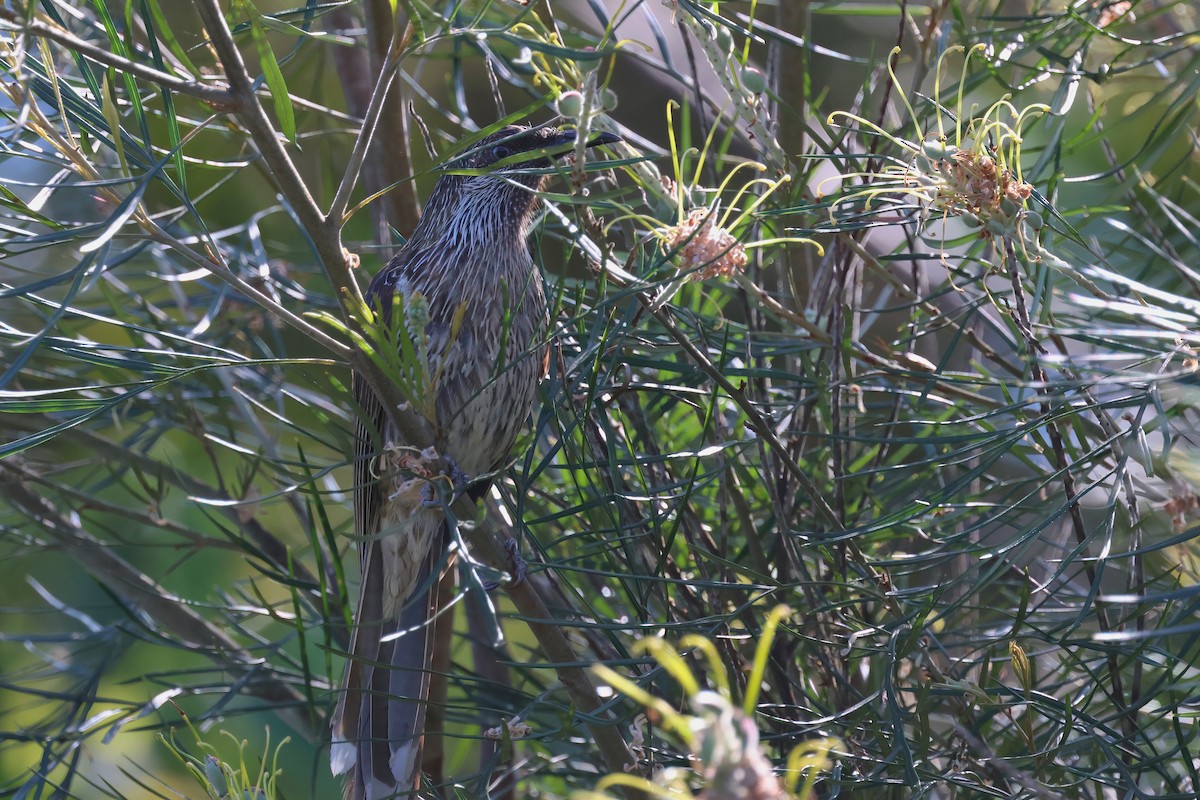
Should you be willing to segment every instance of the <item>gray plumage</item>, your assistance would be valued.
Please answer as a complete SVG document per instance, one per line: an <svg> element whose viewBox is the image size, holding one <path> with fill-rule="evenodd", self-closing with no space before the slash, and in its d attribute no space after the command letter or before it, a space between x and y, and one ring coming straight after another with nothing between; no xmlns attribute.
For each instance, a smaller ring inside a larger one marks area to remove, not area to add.
<svg viewBox="0 0 1200 800"><path fill-rule="evenodd" d="M524 243L538 211L537 196L552 176L527 172L552 166L547 154L531 152L528 161L518 155L548 148L560 151L575 140L575 131L509 126L486 138L454 164L453 169L487 169L503 160L499 168L477 175L447 173L439 179L412 238L370 284L366 300L388 318L394 293L409 299L420 293L427 305L427 391L433 399L428 416L440 450L472 478L492 471L504 461L533 404L537 382L546 369L547 309L541 277ZM333 718L332 768L335 774L347 773L346 796L352 800L376 800L418 788L438 581L447 561L447 533L440 511L422 508L422 482L406 481L395 467L394 445L404 445L373 392L357 374L352 385L362 413L356 430L355 476L355 524L360 543L362 584L344 689ZM602 135L588 144L614 141L616 137ZM478 496L487 487L472 487Z"/></svg>

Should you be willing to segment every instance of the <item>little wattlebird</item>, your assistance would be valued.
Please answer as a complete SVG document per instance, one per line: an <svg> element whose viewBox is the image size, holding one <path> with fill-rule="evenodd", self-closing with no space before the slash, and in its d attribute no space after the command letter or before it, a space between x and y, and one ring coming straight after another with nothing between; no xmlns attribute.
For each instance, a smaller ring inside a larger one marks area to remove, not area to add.
<svg viewBox="0 0 1200 800"><path fill-rule="evenodd" d="M501 465L532 408L537 383L546 370L548 350L543 340L549 318L541 278L526 245L554 159L576 143L576 131L508 126L489 136L457 160L438 181L413 236L370 284L366 300L385 321L420 295L427 314L424 383L429 420L440 453L458 467L459 478L489 474ZM361 588L345 682L332 722L332 772L345 775L348 800L378 800L419 790L421 752L428 698L438 580L448 561L449 533L441 511L423 502L429 494L390 463L403 442L373 391L357 373L352 384L359 407L354 473L355 527L360 544ZM614 134L599 133L587 142L588 147L620 140ZM488 487L475 483L468 491L478 500Z"/></svg>

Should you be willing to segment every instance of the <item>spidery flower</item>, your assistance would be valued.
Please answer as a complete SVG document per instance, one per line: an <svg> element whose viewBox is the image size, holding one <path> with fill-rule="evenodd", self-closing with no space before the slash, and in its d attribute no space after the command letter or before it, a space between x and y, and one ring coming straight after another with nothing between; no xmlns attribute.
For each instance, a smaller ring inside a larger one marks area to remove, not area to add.
<svg viewBox="0 0 1200 800"><path fill-rule="evenodd" d="M956 100L953 131L947 131L942 112L941 83L947 54L963 48L950 48L939 59L935 74L934 101L937 110L936 131L922 131L916 114L893 71L891 58L888 63L889 72L916 130L916 142L900 138L858 115L835 111L828 119L832 125L837 117L845 117L895 143L905 155L876 171L842 175L837 179L860 178L865 182L837 199L831 210L831 216L848 204L869 212L876 203L915 201L926 224L932 220L956 218L981 238L1012 237L1024 243L1029 231L1039 231L1043 224L1041 215L1027 207L1035 188L1021 177L1022 129L1028 120L1049 110L1044 104L1034 104L1019 110L1005 97L988 107L982 115L974 116L975 107L963 112L963 89L971 55L985 45L977 45L965 54ZM900 50L892 50L892 59Z"/></svg>
<svg viewBox="0 0 1200 800"><path fill-rule="evenodd" d="M743 702L736 703L734 685L712 640L696 635L684 636L677 646L653 636L639 640L634 649L648 653L671 675L687 697L686 712L647 691L640 683L602 665L592 668L600 679L646 708L646 715L654 721L665 740L675 743L688 758L688 767L657 770L652 782L630 773L606 775L597 784L597 791L575 793L572 800L612 800L606 789L624 787L683 800L811 800L816 782L834 766L834 751L843 746L836 739L810 739L791 749L781 770L764 753L756 722L759 689L763 684L768 652L779 624L792 613L786 606L780 606L767 613L745 684ZM693 660L707 665L701 676L696 674L688 664Z"/></svg>
<svg viewBox="0 0 1200 800"><path fill-rule="evenodd" d="M678 251L680 270L694 280L706 280L717 277L731 277L741 273L747 264L746 247L726 229L713 223L718 208L692 208L681 221L675 225L660 229L663 250L667 252Z"/></svg>

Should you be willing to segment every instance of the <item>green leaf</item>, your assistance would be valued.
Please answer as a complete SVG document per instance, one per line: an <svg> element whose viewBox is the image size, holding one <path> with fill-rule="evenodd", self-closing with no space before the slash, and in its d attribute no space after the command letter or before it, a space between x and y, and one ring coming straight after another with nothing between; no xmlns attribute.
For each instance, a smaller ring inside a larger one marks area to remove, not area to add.
<svg viewBox="0 0 1200 800"><path fill-rule="evenodd" d="M267 37L262 14L250 3L241 3L249 19L252 40L255 46L266 83L271 93L274 109L279 122L281 131L289 141L296 143L296 125L293 107L286 82L270 43Z"/></svg>
<svg viewBox="0 0 1200 800"><path fill-rule="evenodd" d="M66 226L61 223L46 216L33 209L7 187L0 183L0 206L8 208L28 219L56 230L64 230Z"/></svg>
<svg viewBox="0 0 1200 800"><path fill-rule="evenodd" d="M130 171L125 152L120 117L117 103L113 92L113 88L109 81L109 76L115 71L109 70L104 76L102 83L101 101L103 114L108 126L121 169L122 174L129 175Z"/></svg>
<svg viewBox="0 0 1200 800"><path fill-rule="evenodd" d="M153 37L154 47L157 51L159 42L165 45L174 57L187 72L194 76L198 76L202 73L189 57L187 49L181 45L173 33L166 17L163 13L158 0L142 0L144 12L153 20L153 25L146 23L148 29Z"/></svg>

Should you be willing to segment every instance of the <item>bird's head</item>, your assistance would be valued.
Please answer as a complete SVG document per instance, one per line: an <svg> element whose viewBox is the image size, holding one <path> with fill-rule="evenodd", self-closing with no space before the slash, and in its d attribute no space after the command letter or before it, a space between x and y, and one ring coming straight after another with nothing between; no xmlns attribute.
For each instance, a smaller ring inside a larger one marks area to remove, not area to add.
<svg viewBox="0 0 1200 800"><path fill-rule="evenodd" d="M505 127L483 139L449 164L426 205L421 224L443 229L453 219L461 231L464 224L472 228L482 228L493 234L516 234L523 239L535 215L540 201L536 193L544 190L552 177L555 161L574 152L578 131L550 126L527 127L513 125ZM588 147L622 141L616 134L601 132L593 134L587 143Z"/></svg>

